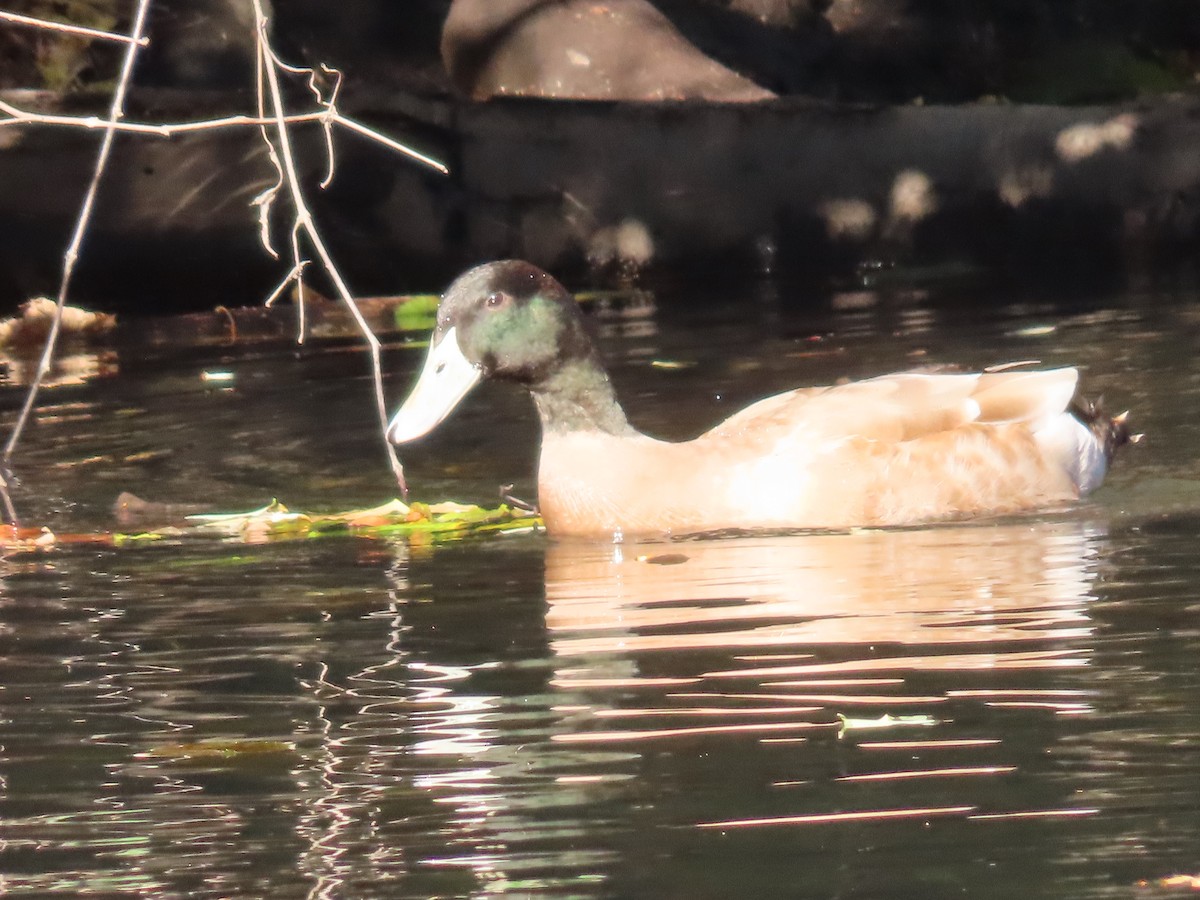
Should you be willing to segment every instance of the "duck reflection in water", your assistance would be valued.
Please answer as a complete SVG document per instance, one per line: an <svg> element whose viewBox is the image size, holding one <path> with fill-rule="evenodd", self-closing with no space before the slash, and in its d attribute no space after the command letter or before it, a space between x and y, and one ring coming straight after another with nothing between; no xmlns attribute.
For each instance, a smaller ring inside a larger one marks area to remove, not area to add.
<svg viewBox="0 0 1200 900"><path fill-rule="evenodd" d="M374 855L329 853L344 846L400 847L416 872L454 868L489 884L526 878L534 865L574 886L598 870L618 878L653 870L666 882L685 874L695 855L661 853L664 842L696 846L698 826L741 818L866 816L881 808L890 815L1001 816L1036 801L1038 816L1091 803L1089 782L1046 771L1046 748L1061 734L1046 721L1086 713L1099 692L1120 689L1092 669L1093 626L1088 609L1108 542L1102 527L1079 518L827 534L623 543L516 538L491 544L473 569L466 544L396 561L395 608L356 631L371 642L341 649L361 670L316 685L325 736L306 864L327 878ZM788 854L800 849L848 865L861 862L861 842L841 831L835 842L810 831L787 838ZM1043 787L1034 800L1004 779L1013 771ZM612 896L668 896L670 891L611 891Z"/></svg>
<svg viewBox="0 0 1200 900"><path fill-rule="evenodd" d="M857 710L916 712L936 717L943 704L973 683L972 671L986 673L986 688L1014 700L1027 699L1019 672L1072 670L1086 665L1092 625L1086 609L1096 571L1097 530L1079 521L1040 522L889 530L607 546L584 541L556 541L546 545L546 624L558 663L554 684L576 695L575 713L558 738L582 743L596 738L596 727L612 738L612 725L635 694L640 725L658 715L677 717L687 708L703 721L709 715L774 732L789 721L795 731L830 726ZM811 707L796 719L779 719L779 705ZM1080 706L1073 690L1055 695L1067 713ZM1012 683L996 674L1012 669ZM630 728L623 737L637 739L637 728ZM921 688L907 686L917 676Z"/></svg>

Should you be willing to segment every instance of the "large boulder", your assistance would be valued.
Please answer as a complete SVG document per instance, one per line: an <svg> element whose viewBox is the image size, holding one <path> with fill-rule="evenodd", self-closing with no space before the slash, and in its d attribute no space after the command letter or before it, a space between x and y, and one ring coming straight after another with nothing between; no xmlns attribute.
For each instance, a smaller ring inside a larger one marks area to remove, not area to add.
<svg viewBox="0 0 1200 900"><path fill-rule="evenodd" d="M442 59L455 85L477 100L499 95L616 100L675 100L758 101L775 95L705 55L682 36L667 17L645 0L493 0L454 0L444 26L441 45Z"/></svg>

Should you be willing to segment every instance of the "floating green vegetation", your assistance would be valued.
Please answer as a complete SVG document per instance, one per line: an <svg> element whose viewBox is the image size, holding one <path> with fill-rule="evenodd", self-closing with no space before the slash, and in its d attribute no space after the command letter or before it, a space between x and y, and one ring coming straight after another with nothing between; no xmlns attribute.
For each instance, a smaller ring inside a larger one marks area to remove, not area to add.
<svg viewBox="0 0 1200 900"><path fill-rule="evenodd" d="M447 501L430 504L415 502L409 504L396 499L376 507L326 514L292 512L277 500L259 509L243 513L194 515L187 517L188 529L243 539L253 542L277 538L316 537L344 534L367 536L403 536L411 538L456 538L478 534L535 530L541 526L541 519L535 514L503 504L493 508Z"/></svg>
<svg viewBox="0 0 1200 900"><path fill-rule="evenodd" d="M111 532L55 533L45 528L20 528L0 525L0 554L45 553L66 546L79 545L124 546L207 537L257 544L282 540L313 539L348 534L367 538L402 537L413 543L428 543L465 538L479 535L537 531L543 526L538 514L503 504L493 508L447 501L429 504L417 502L408 504L396 499L376 507L332 513L296 513L277 501L247 512L188 515L182 524L147 528L135 533Z"/></svg>

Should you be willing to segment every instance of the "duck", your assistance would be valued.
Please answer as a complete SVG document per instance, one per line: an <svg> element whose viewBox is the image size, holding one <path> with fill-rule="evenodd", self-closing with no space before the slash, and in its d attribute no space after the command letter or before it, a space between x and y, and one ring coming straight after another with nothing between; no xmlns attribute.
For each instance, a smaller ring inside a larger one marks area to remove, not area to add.
<svg viewBox="0 0 1200 900"><path fill-rule="evenodd" d="M659 440L635 430L624 412L574 297L551 275L526 261L503 260L476 266L454 280L439 303L428 353L414 387L387 426L387 439L397 446L418 440L438 426L476 385L485 380L516 383L531 394L542 428L537 478L538 506L548 535L559 537L665 536L728 531L792 531L906 526L1048 509L1075 502L1101 485L1116 449L1131 439L1125 415L1111 417L1077 396L1078 371L1070 366L1042 369L1017 364L974 372L900 372L846 383L794 389L757 401L692 440Z"/></svg>

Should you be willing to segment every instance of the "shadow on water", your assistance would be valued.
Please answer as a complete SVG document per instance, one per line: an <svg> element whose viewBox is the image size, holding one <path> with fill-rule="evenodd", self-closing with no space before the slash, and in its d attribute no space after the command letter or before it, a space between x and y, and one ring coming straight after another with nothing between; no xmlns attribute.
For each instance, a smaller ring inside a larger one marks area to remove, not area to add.
<svg viewBox="0 0 1200 900"><path fill-rule="evenodd" d="M1015 302L981 317L910 302L740 320L706 307L608 328L605 341L619 387L646 428L687 433L742 402L738 392L954 358L969 364L1030 357L1089 364L1088 386L1134 408L1149 439L1120 462L1110 485L1078 509L1048 516L909 530L597 544L518 535L429 546L349 537L253 546L215 541L17 556L0 560L0 887L13 896L576 897L1128 896L1140 881L1196 871L1200 620L1200 488L1191 463L1200 380L1189 348L1199 323L1190 306L1111 305L1067 314ZM105 382L62 388L32 433L26 487L82 500L53 512L64 521L99 523L115 490L149 482L170 499L259 504L250 488L310 499L332 491L367 497L387 480L364 465L374 438L361 355L341 351L304 357L272 351L125 368ZM432 491L484 500L495 483L531 466L532 426L523 399L488 390L463 409L464 422L410 457L410 478ZM199 372L221 367L234 381L201 387ZM419 354L395 353L406 372Z"/></svg>

